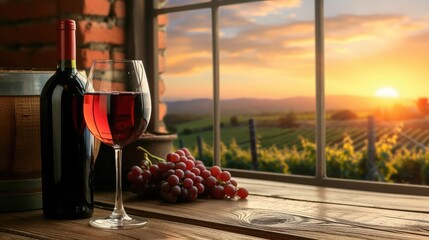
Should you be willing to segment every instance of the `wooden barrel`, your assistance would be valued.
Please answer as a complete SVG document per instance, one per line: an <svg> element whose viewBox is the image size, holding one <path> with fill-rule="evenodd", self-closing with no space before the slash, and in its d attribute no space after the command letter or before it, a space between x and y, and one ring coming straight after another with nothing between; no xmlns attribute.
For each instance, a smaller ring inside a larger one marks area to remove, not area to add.
<svg viewBox="0 0 429 240"><path fill-rule="evenodd" d="M40 120L40 93L47 80L52 76L53 72L43 71L8 71L0 70L0 124L2 132L0 139L0 212L21 211L25 210L38 209L42 208L41 185Z"/></svg>

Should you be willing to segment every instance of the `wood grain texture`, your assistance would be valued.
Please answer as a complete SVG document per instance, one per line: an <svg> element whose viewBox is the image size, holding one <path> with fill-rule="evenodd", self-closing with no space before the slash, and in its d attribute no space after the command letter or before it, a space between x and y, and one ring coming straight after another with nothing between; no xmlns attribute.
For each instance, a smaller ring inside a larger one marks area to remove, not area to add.
<svg viewBox="0 0 429 240"><path fill-rule="evenodd" d="M140 215L163 219L174 216L174 221L182 222L220 229L249 235L275 239L298 236L306 238L331 239L429 239L429 215L426 207L429 203L429 198L401 195L377 194L358 191L346 191L335 189L327 189L289 184L239 179L240 184L250 189L251 194L247 200L201 200L192 203L176 205L166 204L157 200L143 201L130 193L125 194L125 205L130 212ZM96 194L96 201L105 206L111 206L113 199L112 194Z"/></svg>
<svg viewBox="0 0 429 240"><path fill-rule="evenodd" d="M34 239L33 237L17 236L19 235L9 233L1 232L0 233L0 239L3 240L27 240Z"/></svg>
<svg viewBox="0 0 429 240"><path fill-rule="evenodd" d="M40 101L38 96L15 96L11 97L5 96L0 96L0 118L2 129L2 136L0 139L1 150L0 148L0 179L4 180L40 178L41 174L40 145L40 110L39 103Z"/></svg>
<svg viewBox="0 0 429 240"><path fill-rule="evenodd" d="M429 197L421 197L324 188L239 178L239 185L249 188L250 194L247 200L229 199L220 200L200 199L195 202L176 204L168 204L157 199L143 200L128 192L124 192L124 202L128 213L146 218L150 221L145 228L130 230L99 230L88 225L88 219L63 221L44 219L41 211L9 213L0 215L0 239L25 239L29 238L48 239L238 239L381 239L429 239ZM96 205L95 216L107 216L113 207L114 193L109 192L95 194Z"/></svg>
<svg viewBox="0 0 429 240"><path fill-rule="evenodd" d="M40 124L40 103L39 96L26 96L22 97L15 97L15 117L16 131L15 140L14 167L13 172L15 176L19 176L27 178L35 178L41 176L41 169Z"/></svg>
<svg viewBox="0 0 429 240"><path fill-rule="evenodd" d="M0 149L0 179L9 179L12 175L13 171L13 167L15 136L15 122L14 118L15 114L14 109L14 98L10 97L0 96L0 118L2 129L2 137L0 137L0 145L2 146Z"/></svg>
<svg viewBox="0 0 429 240"><path fill-rule="evenodd" d="M75 239L79 240L86 239L158 239L188 239L203 240L208 239L208 234L210 234L210 239L229 240L227 239L236 240L259 239L254 237L207 228L181 223L157 219L149 219L148 224L142 228L126 230L104 230L91 227L88 223L89 219L73 220L53 220L45 219L42 215L42 211L35 211L4 214L0 215L0 239L68 239ZM95 216L107 216L110 212L105 210L97 209Z"/></svg>
<svg viewBox="0 0 429 240"><path fill-rule="evenodd" d="M329 203L342 205L361 206L380 209L387 209L409 211L414 212L429 213L429 190L426 194L428 197L398 194L390 194L351 190L347 190L334 188L328 188L296 184L285 183L270 181L246 179L247 178L240 178L240 184L247 187L254 195L258 195L270 197L294 200Z"/></svg>

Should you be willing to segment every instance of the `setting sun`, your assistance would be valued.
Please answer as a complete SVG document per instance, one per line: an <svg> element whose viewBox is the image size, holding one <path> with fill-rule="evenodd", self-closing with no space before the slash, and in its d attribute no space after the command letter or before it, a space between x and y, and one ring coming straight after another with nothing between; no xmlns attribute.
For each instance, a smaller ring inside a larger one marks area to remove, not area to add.
<svg viewBox="0 0 429 240"><path fill-rule="evenodd" d="M378 88L375 94L376 97L385 98L395 98L399 96L397 90L393 88L389 87Z"/></svg>

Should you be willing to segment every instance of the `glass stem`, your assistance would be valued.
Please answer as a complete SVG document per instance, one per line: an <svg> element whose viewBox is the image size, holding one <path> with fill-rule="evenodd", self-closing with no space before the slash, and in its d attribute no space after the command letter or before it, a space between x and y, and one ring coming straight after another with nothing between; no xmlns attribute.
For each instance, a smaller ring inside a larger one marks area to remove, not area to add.
<svg viewBox="0 0 429 240"><path fill-rule="evenodd" d="M119 219L126 217L126 213L124 209L122 195L122 148L118 147L114 147L115 152L115 156L116 176L116 185L115 202L115 206L112 215L112 217Z"/></svg>

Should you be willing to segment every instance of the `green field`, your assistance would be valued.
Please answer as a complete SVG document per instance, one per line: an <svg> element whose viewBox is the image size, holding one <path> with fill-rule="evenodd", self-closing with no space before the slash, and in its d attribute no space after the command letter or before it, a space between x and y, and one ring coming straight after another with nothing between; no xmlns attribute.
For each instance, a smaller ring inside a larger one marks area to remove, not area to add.
<svg viewBox="0 0 429 240"><path fill-rule="evenodd" d="M281 115L276 115L252 116L256 124L256 134L259 141L260 147L266 148L274 145L278 147L298 145L301 137L313 142L315 141L315 127L314 120L310 118L309 114L297 115L298 127L292 128L276 127L276 121ZM346 133L353 140L356 149L363 147L367 137L367 127L366 119L358 119L360 120L335 122L336 121L327 121L326 134L326 142L327 146L341 143ZM210 116L175 125L180 140L184 146L193 147L197 142L198 136L202 138L206 144L212 145L213 137L212 120ZM230 125L230 117L222 117L221 140L225 143L229 143L233 139L243 148L249 147L249 132L248 121L251 116L239 115L238 118L238 125L234 126ZM405 126L400 134L404 136L398 140L402 144L411 147L417 143L425 145L429 145L429 130L423 126ZM385 134L389 134L394 130L397 123L391 123L389 124L382 124L376 127L376 137L379 138ZM179 140L177 140L174 145L179 146Z"/></svg>

